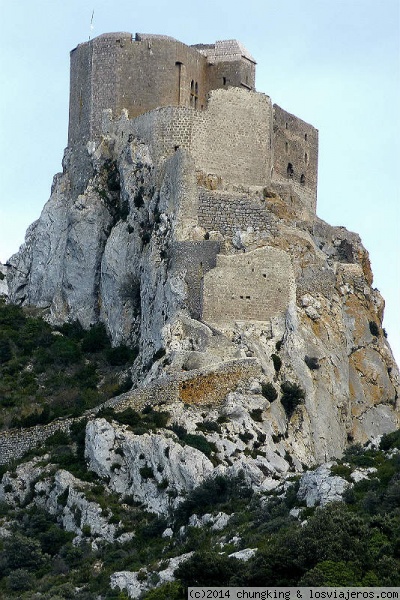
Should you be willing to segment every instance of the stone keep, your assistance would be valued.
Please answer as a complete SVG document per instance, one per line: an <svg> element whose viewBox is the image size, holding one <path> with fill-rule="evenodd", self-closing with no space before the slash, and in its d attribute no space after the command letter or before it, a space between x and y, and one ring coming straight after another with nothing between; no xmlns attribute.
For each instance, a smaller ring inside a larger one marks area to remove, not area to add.
<svg viewBox="0 0 400 600"><path fill-rule="evenodd" d="M300 199L311 220L316 212L318 153L318 130L273 104L268 96L255 91L255 60L239 41L231 40L188 46L168 36L122 33L107 33L80 45L71 52L69 147L76 148L100 141L103 135L131 133L151 146L154 155L164 159L182 146L192 153L198 173L218 178L222 189L228 186L277 186L279 194L290 204L295 196ZM104 110L111 111L112 119L107 122L104 117Z"/></svg>

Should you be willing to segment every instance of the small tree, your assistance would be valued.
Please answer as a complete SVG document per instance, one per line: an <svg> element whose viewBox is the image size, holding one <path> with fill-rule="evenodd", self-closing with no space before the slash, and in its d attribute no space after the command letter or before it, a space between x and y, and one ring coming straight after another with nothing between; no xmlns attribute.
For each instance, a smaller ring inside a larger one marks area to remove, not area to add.
<svg viewBox="0 0 400 600"><path fill-rule="evenodd" d="M284 381L281 385L281 389L282 393L281 402L285 410L288 419L290 419L293 414L295 410L299 405L304 403L305 393L303 389L298 385L294 383L288 381Z"/></svg>

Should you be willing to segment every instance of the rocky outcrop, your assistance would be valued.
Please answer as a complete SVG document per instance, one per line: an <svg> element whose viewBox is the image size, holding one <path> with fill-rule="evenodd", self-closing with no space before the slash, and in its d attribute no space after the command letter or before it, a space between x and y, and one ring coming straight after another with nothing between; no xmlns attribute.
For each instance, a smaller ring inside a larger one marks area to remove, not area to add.
<svg viewBox="0 0 400 600"><path fill-rule="evenodd" d="M1 263L0 264L0 297L2 297L6 298L8 295L8 288L6 275L7 273L7 267Z"/></svg>
<svg viewBox="0 0 400 600"><path fill-rule="evenodd" d="M332 475L331 471L332 463L327 463L319 467L313 471L309 471L302 476L297 496L300 501L304 501L307 507L322 506L328 503L342 500L343 493L349 487L350 483L340 476Z"/></svg>
<svg viewBox="0 0 400 600"><path fill-rule="evenodd" d="M142 402L156 389L163 401L174 403L166 391L177 390L177 399L187 405L213 406L216 396L231 426L233 438L214 441L224 462L232 452L253 451L252 479L267 488L275 483L268 473L285 472L289 463L296 469L341 455L348 443L365 441L399 427L399 374L381 325L384 303L378 291L372 288L372 276L368 255L357 235L339 227L332 227L317 218L303 222L295 207L282 212L282 198L261 188L223 189L224 204L229 204L230 195L236 211L226 209L232 222L223 235L209 205L208 230L198 224L203 194L197 184L206 186L208 179L200 176L188 151L181 148L167 158L151 152L149 146L123 129L126 119L119 124L118 139L110 130L98 145L89 144L86 151L66 151L63 173L55 177L51 197L38 221L29 228L22 249L10 259L7 277L11 302L45 308L49 320L56 323L79 320L85 328L99 321L104 322L115 345L125 343L137 348L138 356L130 370ZM235 224L235 214L247 201L269 213L268 228L248 226L245 231ZM88 457L98 473L107 471L107 448L101 449L99 428L94 421ZM145 482L127 468L110 475L117 489L119 479L130 476L132 489L144 488L158 507L160 494L156 491L158 480ZM162 442L135 440L124 432L132 456L144 452L154 468ZM255 394L233 374L242 359L252 359L259 372L247 377L257 379ZM193 485L209 473L208 461L198 456L201 463L189 476L170 474L178 486ZM239 432L267 436L259 455L251 443L240 445ZM181 463L186 451L170 439L163 440ZM273 399L261 396L261 388L267 384L273 385ZM257 410L260 426L249 414ZM230 377L221 367L233 365ZM191 421L187 410L181 421Z"/></svg>

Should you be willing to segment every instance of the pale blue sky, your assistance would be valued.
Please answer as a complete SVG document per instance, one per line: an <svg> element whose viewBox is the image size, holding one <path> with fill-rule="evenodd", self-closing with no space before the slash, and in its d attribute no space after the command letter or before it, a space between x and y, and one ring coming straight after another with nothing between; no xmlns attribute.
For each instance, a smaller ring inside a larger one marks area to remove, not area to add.
<svg viewBox="0 0 400 600"><path fill-rule="evenodd" d="M120 0L0 0L0 53L2 82L0 113L1 154L0 159L0 260L5 262L23 241L26 228L39 214L49 195L53 175L61 169L61 161L67 138L69 74L69 51L89 37L91 16L94 8L94 28L92 37L108 31L148 32L168 34L188 44L235 38L242 41L257 61L257 89L271 96L272 100L319 129L320 145L318 215L333 225L343 225L359 234L370 253L374 275L374 284L386 299L385 325L393 349L400 361L399 193L400 165L399 0L247 0L203 0L197 3L180 0L149 0L145 2Z"/></svg>

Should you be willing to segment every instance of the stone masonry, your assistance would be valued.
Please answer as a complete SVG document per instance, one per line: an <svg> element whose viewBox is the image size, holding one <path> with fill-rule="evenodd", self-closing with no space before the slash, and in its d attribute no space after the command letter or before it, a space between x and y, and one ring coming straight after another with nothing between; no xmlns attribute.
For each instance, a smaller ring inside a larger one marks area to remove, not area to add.
<svg viewBox="0 0 400 600"><path fill-rule="evenodd" d="M123 33L108 33L82 44L71 52L69 147L79 154L79 148L98 144L104 136L113 136L125 144L128 135L133 135L150 146L153 155L160 164L179 147L189 150L195 162L196 170L206 176L218 176L223 188L231 186L254 186L289 185L302 200L310 220L315 215L317 191L318 130L272 103L268 96L255 91L255 61L241 43L235 40L222 41L212 44L189 46L167 36ZM105 120L103 111L109 111Z"/></svg>

